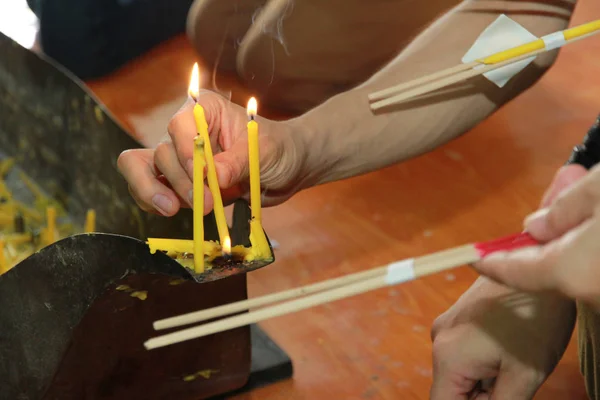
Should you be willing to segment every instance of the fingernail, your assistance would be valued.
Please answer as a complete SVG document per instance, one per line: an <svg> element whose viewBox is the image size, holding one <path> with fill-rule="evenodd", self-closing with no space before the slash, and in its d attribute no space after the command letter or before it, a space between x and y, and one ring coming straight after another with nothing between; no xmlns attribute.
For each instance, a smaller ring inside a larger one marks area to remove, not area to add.
<svg viewBox="0 0 600 400"><path fill-rule="evenodd" d="M526 218L524 223L526 227L532 224L533 223L539 223L538 221L545 219L549 211L548 208L543 208L531 214L527 217Z"/></svg>
<svg viewBox="0 0 600 400"><path fill-rule="evenodd" d="M548 238L551 234L548 223L548 219L549 209L546 208L538 211L532 214L526 218L524 227L527 232L538 239Z"/></svg>
<svg viewBox="0 0 600 400"><path fill-rule="evenodd" d="M186 162L186 169L189 177L193 179L193 161L194 160L190 159Z"/></svg>
<svg viewBox="0 0 600 400"><path fill-rule="evenodd" d="M166 196L161 194L156 194L152 199L153 204L155 208L159 211L164 214L168 214L171 212L173 204L171 200Z"/></svg>
<svg viewBox="0 0 600 400"><path fill-rule="evenodd" d="M188 194L188 200L191 205L193 205L193 190L190 190Z"/></svg>

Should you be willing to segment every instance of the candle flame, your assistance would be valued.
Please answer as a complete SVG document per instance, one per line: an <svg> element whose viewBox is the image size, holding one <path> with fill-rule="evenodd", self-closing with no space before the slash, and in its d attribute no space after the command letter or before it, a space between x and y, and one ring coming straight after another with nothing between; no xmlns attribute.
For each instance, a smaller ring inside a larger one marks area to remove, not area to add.
<svg viewBox="0 0 600 400"><path fill-rule="evenodd" d="M224 242L222 248L224 254L230 255L231 253L231 240L229 236L227 236L226 238L225 236Z"/></svg>
<svg viewBox="0 0 600 400"><path fill-rule="evenodd" d="M195 100L196 100L199 95L200 80L198 63L195 63L192 71L188 92L191 97Z"/></svg>
<svg viewBox="0 0 600 400"><path fill-rule="evenodd" d="M247 110L247 116L251 118L256 116L257 112L257 102L255 98L253 97L248 101Z"/></svg>

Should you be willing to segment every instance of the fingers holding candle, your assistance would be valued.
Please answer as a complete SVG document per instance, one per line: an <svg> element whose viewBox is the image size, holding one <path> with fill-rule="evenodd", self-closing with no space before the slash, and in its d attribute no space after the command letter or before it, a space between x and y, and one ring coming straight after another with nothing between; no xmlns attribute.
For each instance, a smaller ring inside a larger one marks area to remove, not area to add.
<svg viewBox="0 0 600 400"><path fill-rule="evenodd" d="M223 189L230 189L237 185L239 185L247 180L249 176L248 157L248 142L245 140L238 140L226 151L216 154L214 158L217 175L220 187ZM236 193L243 194L239 189Z"/></svg>
<svg viewBox="0 0 600 400"><path fill-rule="evenodd" d="M155 161L156 152L151 149L138 149L125 152L119 157L119 168L130 186L132 196L143 210L165 216L173 216L183 207L189 207L193 202L193 195L190 191L193 179L193 142L200 129L211 149L206 148L207 167L205 171L206 182L204 208L205 215L215 208L219 209L241 198L250 201L250 169L247 124L248 120L247 109L231 102L216 93L195 89L182 107L172 118L168 126L169 144L161 147L173 147L178 161L168 152L158 149L158 156ZM260 125L260 135L258 139L260 183L267 190L259 196L263 206L270 206L282 203L303 188L311 186L307 181L314 181L307 161L308 143L304 137L304 127L300 124L283 121L273 121L263 118L255 118ZM187 175L188 182L182 178L183 174ZM215 203L212 196L216 192Z"/></svg>
<svg viewBox="0 0 600 400"><path fill-rule="evenodd" d="M200 95L193 93L185 104L175 115L171 120L168 127L168 132L176 151L180 163L189 177L193 179L193 162L192 158L194 138L199 134L193 111L196 103L193 99L197 97L200 105L204 111L204 117L209 128L208 133L211 143L211 149L217 149L220 151L212 151L218 184L221 190L224 205L228 205L237 199L243 196L243 192L235 186L240 180L236 177L243 176L247 177L247 145L235 140L226 140L225 136L228 131L215 126L211 130L209 122L213 116L223 114L224 105L222 97L210 92L200 92ZM211 212L213 205L213 199L205 196L206 202L205 213ZM222 142L232 143L225 151ZM226 121L227 126L231 124ZM210 190L207 185L206 190Z"/></svg>
<svg viewBox="0 0 600 400"><path fill-rule="evenodd" d="M157 168L164 176L169 183L171 187L180 198L185 201L179 206L184 207L191 207L190 191L192 190L192 181L180 163L173 143L169 142L162 142L155 148L154 162Z"/></svg>
<svg viewBox="0 0 600 400"><path fill-rule="evenodd" d="M182 107L169 122L167 130L169 136L175 149L178 160L181 166L185 171L190 179L193 179L193 143L194 139L198 134L196 131L196 125L193 114L193 108L196 102L190 97Z"/></svg>
<svg viewBox="0 0 600 400"><path fill-rule="evenodd" d="M198 95L192 93L189 100L173 117L169 125L169 134L176 148L181 162L188 165L186 169L191 176L191 156L192 148L190 144L196 131L196 125L193 121L194 97L202 108L207 125L218 183L221 190L223 204L228 205L240 198L250 200L248 138L247 134L248 110L210 91L200 91ZM262 132L259 139L260 153L261 182L269 189L269 196L265 197L264 205L275 205L287 200L297 189L299 182L296 178L301 172L302 153L305 149L300 147L304 142L299 139L293 139L291 126L284 122L278 122L262 119L260 123Z"/></svg>
<svg viewBox="0 0 600 400"><path fill-rule="evenodd" d="M157 213L164 216L172 216L176 214L181 206L181 202L175 192L159 179L160 173L154 165L154 149L134 149L123 152L119 157L117 163L119 170L129 184L130 192L138 205L145 211Z"/></svg>

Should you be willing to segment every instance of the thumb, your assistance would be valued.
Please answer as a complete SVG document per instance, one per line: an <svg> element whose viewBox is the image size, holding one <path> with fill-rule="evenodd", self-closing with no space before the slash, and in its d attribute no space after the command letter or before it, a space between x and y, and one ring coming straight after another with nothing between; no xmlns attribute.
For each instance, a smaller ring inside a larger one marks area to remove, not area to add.
<svg viewBox="0 0 600 400"><path fill-rule="evenodd" d="M544 375L535 371L524 371L519 368L501 371L498 376L490 400L528 400L532 399L544 380Z"/></svg>
<svg viewBox="0 0 600 400"><path fill-rule="evenodd" d="M553 271L553 264L556 258L555 243L550 243L544 246L534 246L508 252L499 252L491 254L473 265L474 269L483 275L501 284L506 285L515 289L525 291L535 291L551 289L555 289L556 285L555 278Z"/></svg>
<svg viewBox="0 0 600 400"><path fill-rule="evenodd" d="M534 237L539 241L546 242L554 239L562 235L582 222L591 216L600 201L600 169L595 169L586 176L580 179L570 187L562 191L549 207L539 210L528 217L525 222L525 229Z"/></svg>
<svg viewBox="0 0 600 400"><path fill-rule="evenodd" d="M541 203L541 207L548 207L562 191L568 188L586 175L588 171L583 166L576 164L572 164L560 168L555 175L552 182L544 195Z"/></svg>
<svg viewBox="0 0 600 400"><path fill-rule="evenodd" d="M223 189L227 189L247 181L249 174L249 165L248 142L245 138L234 142L231 147L224 151L219 153L214 156L215 164L219 185Z"/></svg>

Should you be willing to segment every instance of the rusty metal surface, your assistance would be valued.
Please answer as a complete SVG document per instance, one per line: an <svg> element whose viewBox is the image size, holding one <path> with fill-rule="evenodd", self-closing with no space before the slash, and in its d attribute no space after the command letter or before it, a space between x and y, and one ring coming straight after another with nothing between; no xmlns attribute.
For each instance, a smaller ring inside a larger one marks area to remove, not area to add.
<svg viewBox="0 0 600 400"><path fill-rule="evenodd" d="M98 231L121 234L141 239L148 237L161 237L190 238L192 231L191 211L187 208L171 219L141 212L129 194L127 184L118 171L116 164L119 154L126 149L142 147L139 143L132 139L93 96L81 82L58 66L23 48L0 32L0 148L9 155L16 157L18 165L52 196L62 200L73 218L82 224L88 208L96 208Z"/></svg>
<svg viewBox="0 0 600 400"><path fill-rule="evenodd" d="M0 277L0 320L2 328L0 335L0 399L77 399L96 398L129 399L134 398L163 399L169 391L182 400L202 398L234 389L244 384L249 373L250 357L249 329L238 329L166 351L147 352L142 343L153 334L152 321L175 314L218 305L246 298L245 275L209 283L200 284L192 280L189 273L168 257L159 253L152 255L145 250L145 243L134 239L110 234L84 234L64 239L33 255ZM188 382L185 377L206 369L217 370L210 379L198 379Z"/></svg>

